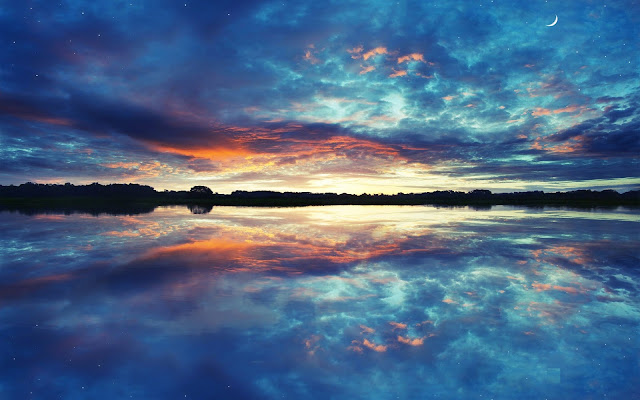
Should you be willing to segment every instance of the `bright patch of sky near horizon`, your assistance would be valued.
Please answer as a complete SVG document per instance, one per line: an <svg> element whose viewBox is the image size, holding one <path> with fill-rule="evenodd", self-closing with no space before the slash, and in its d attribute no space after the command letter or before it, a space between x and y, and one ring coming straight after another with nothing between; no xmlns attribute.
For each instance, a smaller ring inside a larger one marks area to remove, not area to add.
<svg viewBox="0 0 640 400"><path fill-rule="evenodd" d="M6 49L0 55L0 183L45 182L136 182L162 189L185 189L201 183L219 192L260 189L387 193L482 188L498 191L539 189L556 191L581 188L626 190L640 187L640 73L640 1L532 1L527 3L502 1L295 2L167 1L53 2L35 1L5 5L0 13L0 36ZM556 15L559 23L547 28Z"/></svg>

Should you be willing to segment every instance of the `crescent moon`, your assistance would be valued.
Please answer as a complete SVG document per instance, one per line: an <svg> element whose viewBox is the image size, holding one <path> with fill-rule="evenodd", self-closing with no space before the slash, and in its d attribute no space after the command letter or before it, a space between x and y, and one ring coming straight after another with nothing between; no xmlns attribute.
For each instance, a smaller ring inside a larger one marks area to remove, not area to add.
<svg viewBox="0 0 640 400"><path fill-rule="evenodd" d="M552 23L548 25L545 25L549 27L550 27L555 25L558 21L558 17L556 14L555 19L556 20Z"/></svg>

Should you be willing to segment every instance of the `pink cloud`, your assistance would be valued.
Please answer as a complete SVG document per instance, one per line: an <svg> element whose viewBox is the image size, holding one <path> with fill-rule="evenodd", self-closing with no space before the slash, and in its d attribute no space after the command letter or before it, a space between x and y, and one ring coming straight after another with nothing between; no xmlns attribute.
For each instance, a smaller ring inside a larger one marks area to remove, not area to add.
<svg viewBox="0 0 640 400"><path fill-rule="evenodd" d="M379 352L386 352L388 346L384 345L378 345L372 342L365 338L363 342L363 345L368 348L374 351Z"/></svg>
<svg viewBox="0 0 640 400"><path fill-rule="evenodd" d="M398 58L397 61L398 64L408 61L419 61L424 63L425 62L424 57L424 55L419 53L413 53Z"/></svg>
<svg viewBox="0 0 640 400"><path fill-rule="evenodd" d="M545 108L537 107L536 107L534 111L530 114L535 117L546 115L549 115L553 112L550 110Z"/></svg>
<svg viewBox="0 0 640 400"><path fill-rule="evenodd" d="M398 71L394 70L393 70L394 72L388 76L392 78L398 77L405 76L407 75L407 71L403 70Z"/></svg>
<svg viewBox="0 0 640 400"><path fill-rule="evenodd" d="M361 57L361 53L363 52L363 48L362 44L351 49L347 49L347 52L351 54L353 59L357 59Z"/></svg>
<svg viewBox="0 0 640 400"><path fill-rule="evenodd" d="M538 292L551 290L555 290L560 291L571 294L576 294L580 292L577 288L573 287L569 287L547 284L543 284L535 282L531 286Z"/></svg>
<svg viewBox="0 0 640 400"><path fill-rule="evenodd" d="M317 344L321 339L322 337L318 335L311 335L309 338L304 340L305 348L307 349L307 353L311 356L315 354L315 352L321 347Z"/></svg>
<svg viewBox="0 0 640 400"><path fill-rule="evenodd" d="M366 60L377 55L386 54L388 54L388 51L386 47L377 47L362 54L363 59Z"/></svg>
<svg viewBox="0 0 640 400"><path fill-rule="evenodd" d="M305 50L305 54L303 57L303 59L311 63L312 64L316 64L320 63L320 60L315 57L312 53L311 50Z"/></svg>
<svg viewBox="0 0 640 400"><path fill-rule="evenodd" d="M363 350L359 345L350 345L352 346L348 346L347 349L358 353L362 354Z"/></svg>
<svg viewBox="0 0 640 400"><path fill-rule="evenodd" d="M412 346L422 346L424 343L424 338L413 338L405 337L398 335L397 340L402 343Z"/></svg>
<svg viewBox="0 0 640 400"><path fill-rule="evenodd" d="M554 110L553 112L554 114L563 113L569 113L577 111L583 108L583 107L575 105L571 105L566 107Z"/></svg>
<svg viewBox="0 0 640 400"><path fill-rule="evenodd" d="M361 75L367 74L368 73L376 69L374 66L366 66L368 67L363 67L363 69L358 73Z"/></svg>
<svg viewBox="0 0 640 400"><path fill-rule="evenodd" d="M364 325L360 325L361 330L362 329L361 333L375 333L375 329L368 327Z"/></svg>
<svg viewBox="0 0 640 400"><path fill-rule="evenodd" d="M388 323L392 326L393 326L393 329L405 329L407 328L407 324L405 324L392 321Z"/></svg>

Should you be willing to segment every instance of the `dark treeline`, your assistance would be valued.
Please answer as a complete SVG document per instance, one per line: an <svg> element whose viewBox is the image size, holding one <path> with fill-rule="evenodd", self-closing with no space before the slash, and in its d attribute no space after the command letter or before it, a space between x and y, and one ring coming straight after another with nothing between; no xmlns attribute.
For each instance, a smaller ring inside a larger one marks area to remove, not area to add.
<svg viewBox="0 0 640 400"><path fill-rule="evenodd" d="M93 183L89 185L74 185L67 183L63 185L59 184L40 184L28 182L17 186L12 185L8 186L0 186L0 197L83 197L152 197L158 194L155 189L149 186L136 184L114 184L102 185L98 183Z"/></svg>
<svg viewBox="0 0 640 400"><path fill-rule="evenodd" d="M353 205L466 205L477 206L510 205L590 207L626 205L624 206L640 206L640 190L619 193L613 190L594 191L586 190L547 193L540 191L505 193L493 193L487 190L475 190L468 192L454 191L450 190L408 194L400 193L394 195L368 194L355 195L347 194L299 192L247 191L239 190L229 194L217 194L205 186L195 186L188 191L165 191L159 192L150 186L135 184L117 184L103 185L95 183L89 185L55 184L38 184L29 182L21 185L0 186L0 205L4 209L18 208L28 206L83 207L99 207L108 206L115 208L134 204L141 209L148 209L160 205L191 205L192 212L199 213L208 212L214 205L259 206Z"/></svg>

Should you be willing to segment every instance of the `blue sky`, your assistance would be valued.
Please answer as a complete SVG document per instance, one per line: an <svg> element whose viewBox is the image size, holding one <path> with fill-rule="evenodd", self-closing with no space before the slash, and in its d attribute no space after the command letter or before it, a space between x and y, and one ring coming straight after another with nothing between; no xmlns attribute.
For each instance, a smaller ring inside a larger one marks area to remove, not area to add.
<svg viewBox="0 0 640 400"><path fill-rule="evenodd" d="M499 191L536 189L559 190L583 188L628 190L640 186L640 77L640 1L493 1L335 1L316 2L186 1L14 1L0 7L0 159L0 183L45 182L136 182L162 189L186 189L200 183L220 192L263 189L385 193L484 188Z"/></svg>

